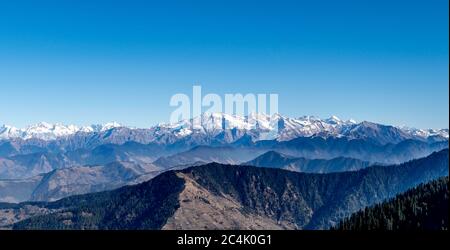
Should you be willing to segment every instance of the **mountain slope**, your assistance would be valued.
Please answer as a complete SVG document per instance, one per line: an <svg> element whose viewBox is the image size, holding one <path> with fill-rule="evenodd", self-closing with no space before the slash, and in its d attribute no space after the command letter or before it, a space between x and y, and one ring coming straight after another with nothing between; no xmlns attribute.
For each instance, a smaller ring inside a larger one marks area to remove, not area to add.
<svg viewBox="0 0 450 250"><path fill-rule="evenodd" d="M179 207L178 195L184 189L184 181L176 176L176 172L167 172L159 177L139 185L121 188L114 191L70 197L53 203L30 203L34 206L45 210L46 213L53 212L63 209L64 211L55 213L50 215L41 215L18 223L13 227L16 229L28 228L79 229L158 229L163 227L167 220ZM77 208L65 210L63 208L75 207Z"/></svg>
<svg viewBox="0 0 450 250"><path fill-rule="evenodd" d="M29 200L33 192L39 184L44 176L40 175L32 178L20 180L0 180L0 202L4 202L15 203L21 202Z"/></svg>
<svg viewBox="0 0 450 250"><path fill-rule="evenodd" d="M358 231L365 230L448 230L449 222L449 178L445 177L417 187L397 196L393 199L366 209L355 214L339 223L338 230L354 230Z"/></svg>
<svg viewBox="0 0 450 250"><path fill-rule="evenodd" d="M149 180L160 173L153 165L140 165L128 162L114 162L106 165L94 166L73 167L64 169L56 170L44 175L41 182L36 186L28 200L33 201L53 201L70 196L75 195L111 190L124 186Z"/></svg>
<svg viewBox="0 0 450 250"><path fill-rule="evenodd" d="M53 201L73 195L110 190L127 185L141 183L149 180L162 172L161 169L152 164L139 164L131 162L112 162L104 165L82 166L76 166L57 169L51 171L47 173L28 178L20 179L0 179L0 202L10 202L14 203L28 201ZM12 165L11 170L17 170L18 165Z"/></svg>
<svg viewBox="0 0 450 250"><path fill-rule="evenodd" d="M33 205L52 210L53 214L33 217L15 224L13 229L192 229L229 229L233 228L246 229L323 229L334 225L343 218L365 207L382 201L408 189L433 179L448 175L448 150L443 150L428 157L396 166L385 166L369 167L360 171L326 174L310 174L287 171L277 169L211 164L178 171L170 171L162 174L150 181L139 185L122 188L114 191L70 197L53 203L34 203Z"/></svg>

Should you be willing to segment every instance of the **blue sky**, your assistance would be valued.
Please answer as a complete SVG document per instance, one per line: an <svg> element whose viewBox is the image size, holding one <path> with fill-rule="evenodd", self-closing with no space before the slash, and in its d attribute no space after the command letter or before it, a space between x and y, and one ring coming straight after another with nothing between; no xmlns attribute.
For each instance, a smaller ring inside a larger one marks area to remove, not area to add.
<svg viewBox="0 0 450 250"><path fill-rule="evenodd" d="M204 93L279 93L279 112L289 116L315 115L321 117L336 115L345 119L366 120L389 124L419 127L448 128L449 115L448 24L448 0L414 1L323 1L167 1L163 4L145 1L0 1L0 122L21 127L41 121L71 123L82 125L115 121L134 126L145 127L168 121L173 107L169 106L170 97L177 93L191 94L193 84L201 84Z"/></svg>

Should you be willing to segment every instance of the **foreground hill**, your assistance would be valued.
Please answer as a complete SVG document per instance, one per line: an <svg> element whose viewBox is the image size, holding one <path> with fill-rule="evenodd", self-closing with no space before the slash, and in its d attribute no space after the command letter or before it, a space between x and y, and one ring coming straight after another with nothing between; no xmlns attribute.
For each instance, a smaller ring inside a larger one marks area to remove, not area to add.
<svg viewBox="0 0 450 250"><path fill-rule="evenodd" d="M339 224L338 229L343 230L440 230L448 230L449 220L449 178L445 177L410 190L389 201L374 206L361 211L346 219Z"/></svg>
<svg viewBox="0 0 450 250"><path fill-rule="evenodd" d="M325 174L306 174L276 169L214 164L189 168L184 170L166 172L145 183L126 187L113 191L70 197L51 203L29 203L21 204L16 208L8 208L8 214L13 214L25 206L42 210L42 214L21 221L13 225L13 229L324 229L335 225L342 219L363 208L383 201L422 183L448 175L448 150L443 150L425 158L394 166L385 166L369 167L360 171ZM0 215L7 212L0 210Z"/></svg>

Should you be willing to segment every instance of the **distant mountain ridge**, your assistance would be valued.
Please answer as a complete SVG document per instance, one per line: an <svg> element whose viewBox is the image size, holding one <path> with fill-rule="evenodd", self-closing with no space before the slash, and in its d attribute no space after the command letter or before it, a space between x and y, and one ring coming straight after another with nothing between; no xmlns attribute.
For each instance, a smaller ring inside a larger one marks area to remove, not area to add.
<svg viewBox="0 0 450 250"><path fill-rule="evenodd" d="M112 191L69 197L53 203L24 203L12 208L7 206L0 210L0 215L10 215L22 211L26 207L33 212L33 216L27 218L22 214L23 220L12 225L13 229L205 229L325 229L335 225L343 218L365 207L383 201L420 184L448 175L448 150L442 150L427 157L395 166L374 166L358 171L327 174L311 174L299 173L277 169L213 164L189 168L184 170L166 172L147 182L134 186L125 187Z"/></svg>
<svg viewBox="0 0 450 250"><path fill-rule="evenodd" d="M270 151L252 160L242 164L243 165L247 165L260 167L277 168L294 171L300 172L311 173L325 173L338 172L353 171L361 169L368 167L372 163L356 159L343 157L339 157L327 160L325 159L314 159L298 158L282 154L275 151Z"/></svg>
<svg viewBox="0 0 450 250"><path fill-rule="evenodd" d="M78 133L97 133L106 131L115 128L124 127L118 123L114 122L99 125L95 125L79 127L75 125L52 124L43 122L37 124L26 127L28 128L21 129L8 125L4 125L0 127L0 139L11 139L18 138L26 140L29 139L55 140L62 137L66 137Z"/></svg>
<svg viewBox="0 0 450 250"><path fill-rule="evenodd" d="M144 141L155 143L170 144L188 137L197 137L201 135L209 137L221 137L229 143L237 140L246 134L250 135L254 141L263 140L272 140L285 141L300 137L309 137L314 135L370 139L375 140L381 144L392 143L397 143L405 139L412 139L425 140L432 138L448 139L448 129L437 130L433 129L422 129L402 128L368 122L357 123L352 120L344 121L334 116L327 119L321 119L311 116L305 116L298 118L291 118L276 114L271 116L253 113L244 117L219 113L204 113L199 117L189 120L182 121L174 124L162 124L146 129L130 128L114 122L101 125L95 125L80 127L74 125L50 124L44 122L22 129L6 125L0 126L0 140L23 139L23 140L36 139L47 141L55 140L80 134L103 134L119 128L144 132L148 135ZM228 130L235 130L235 132L221 134Z"/></svg>
<svg viewBox="0 0 450 250"><path fill-rule="evenodd" d="M106 143L115 138L96 136L92 138L78 142L72 141L64 141L62 146L58 140L48 144L40 144L42 141L12 141L0 142L0 153L4 151L5 155L0 155L0 179L19 179L28 178L58 169L89 165L104 165L115 161L134 162L138 164L155 164L162 168L169 168L201 162L207 163L214 162L229 164L240 164L252 160L258 156L269 151L274 151L297 158L314 159L324 159L328 160L341 157L355 159L372 163L395 164L427 156L433 152L448 148L448 141L428 142L408 139L396 144L381 145L370 140L329 137L325 138L319 136L307 137L301 137L288 141L278 141L274 140L253 142L247 136L231 144L215 141L198 141L199 145L189 143L184 141L169 145L145 144L137 142L128 134L124 134L114 143ZM83 144L89 144L88 148L84 148ZM124 139L124 143L118 143Z"/></svg>

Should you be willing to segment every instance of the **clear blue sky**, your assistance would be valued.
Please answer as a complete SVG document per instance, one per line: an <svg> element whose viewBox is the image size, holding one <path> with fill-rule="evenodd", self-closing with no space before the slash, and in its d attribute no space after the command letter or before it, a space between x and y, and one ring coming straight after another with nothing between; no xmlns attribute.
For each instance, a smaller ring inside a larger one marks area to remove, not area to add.
<svg viewBox="0 0 450 250"><path fill-rule="evenodd" d="M114 120L128 125L144 127L167 121L173 108L169 107L169 98L176 93L191 93L193 84L202 84L204 92L225 93L278 93L280 97L280 112L290 116L313 115L328 117L334 114L343 118L419 127L448 128L449 77L448 0L398 1L373 0L337 1L167 1L165 5L142 1L24 1L0 1L0 122L20 127L41 121L83 124L100 123Z"/></svg>

